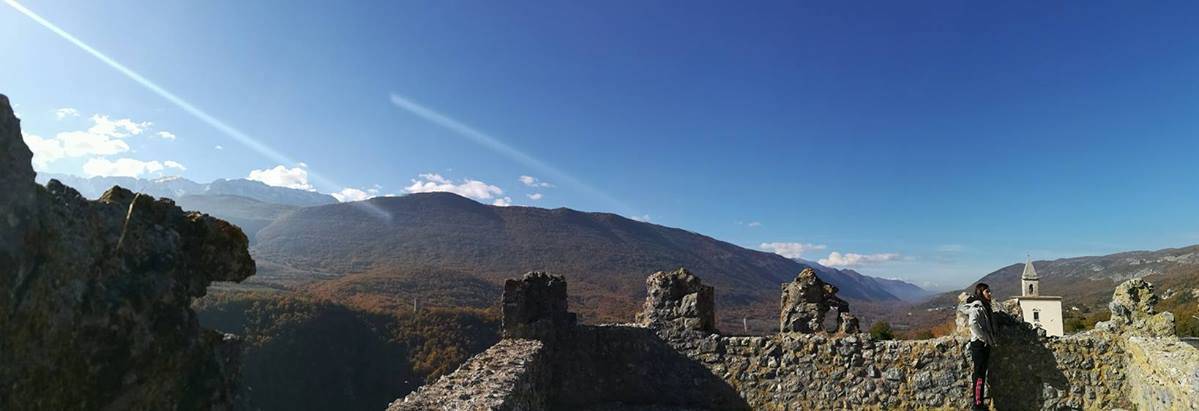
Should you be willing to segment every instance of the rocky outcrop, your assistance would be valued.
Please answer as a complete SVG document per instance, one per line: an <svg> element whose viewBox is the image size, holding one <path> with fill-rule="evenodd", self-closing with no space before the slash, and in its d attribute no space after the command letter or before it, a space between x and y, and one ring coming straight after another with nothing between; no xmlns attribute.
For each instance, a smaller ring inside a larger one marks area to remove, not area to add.
<svg viewBox="0 0 1199 411"><path fill-rule="evenodd" d="M822 281L811 268L804 268L793 281L782 285L782 291L780 321L780 332L814 333L827 331L824 325L826 315L831 309L835 310L836 331L845 334L859 333L858 320L849 311L849 303L836 296L838 288Z"/></svg>
<svg viewBox="0 0 1199 411"><path fill-rule="evenodd" d="M716 332L715 321L714 289L710 286L703 285L699 278L683 268L670 272L661 271L650 275L646 280L647 296L642 311L635 316L638 324L660 330L693 331L704 333Z"/></svg>
<svg viewBox="0 0 1199 411"><path fill-rule="evenodd" d="M29 155L6 97L0 96L0 237L0 409L230 409L235 399L237 339L200 328L189 306L193 299L204 295L211 281L239 281L255 273L255 264L248 254L246 237L239 228L201 213L186 213L168 199L153 199L115 186L96 201L88 201L72 189L52 180L45 188L35 183Z"/></svg>
<svg viewBox="0 0 1199 411"><path fill-rule="evenodd" d="M1112 300L1109 304L1111 315L1110 320L1096 325L1097 329L1134 336L1157 337L1175 336L1175 331L1173 314L1168 312L1157 313L1154 307L1158 302L1158 298L1154 293L1153 285L1139 278L1126 281L1117 286L1113 294Z"/></svg>
<svg viewBox="0 0 1199 411"><path fill-rule="evenodd" d="M557 339L563 330L568 330L577 323L576 314L568 312L566 280L562 277L542 272L529 272L520 279L510 279L505 282L502 304L502 338Z"/></svg>

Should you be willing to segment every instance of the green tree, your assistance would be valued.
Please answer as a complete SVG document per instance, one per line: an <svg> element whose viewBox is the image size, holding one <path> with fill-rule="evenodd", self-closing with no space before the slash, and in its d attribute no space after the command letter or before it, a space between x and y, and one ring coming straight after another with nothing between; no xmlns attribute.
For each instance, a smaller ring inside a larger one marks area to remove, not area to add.
<svg viewBox="0 0 1199 411"><path fill-rule="evenodd" d="M869 332L872 337L877 340L890 340L894 339L894 334L889 323L881 321L876 321L870 328Z"/></svg>

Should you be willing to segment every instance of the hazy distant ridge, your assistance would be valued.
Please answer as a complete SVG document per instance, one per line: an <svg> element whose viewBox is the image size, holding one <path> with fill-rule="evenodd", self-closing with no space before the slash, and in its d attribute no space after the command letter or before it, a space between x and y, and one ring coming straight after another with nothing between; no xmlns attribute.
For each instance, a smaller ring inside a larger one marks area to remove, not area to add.
<svg viewBox="0 0 1199 411"><path fill-rule="evenodd" d="M258 181L243 179L219 179L207 184L202 184L180 177L168 177L156 179L143 179L128 177L95 177L85 178L71 175L47 173L39 173L35 180L40 184L44 184L51 179L55 179L79 191L83 196L93 199L97 198L114 185L155 196L176 199L188 195L235 195L267 203L302 207L338 203L336 199L328 194L282 187L269 186Z"/></svg>

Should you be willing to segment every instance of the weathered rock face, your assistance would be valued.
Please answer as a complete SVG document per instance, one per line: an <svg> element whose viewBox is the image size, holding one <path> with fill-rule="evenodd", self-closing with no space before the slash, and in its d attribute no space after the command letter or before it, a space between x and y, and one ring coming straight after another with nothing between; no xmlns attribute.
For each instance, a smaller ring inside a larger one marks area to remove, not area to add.
<svg viewBox="0 0 1199 411"><path fill-rule="evenodd" d="M1128 383L1128 397L1140 410L1199 410L1199 350L1178 339L1138 337L1127 338L1127 359L1125 363L1125 373Z"/></svg>
<svg viewBox="0 0 1199 411"><path fill-rule="evenodd" d="M714 289L710 286L703 285L699 278L683 268L670 272L658 271L647 278L647 296L643 309L636 317L639 324L657 329L709 333L716 332L715 327Z"/></svg>
<svg viewBox="0 0 1199 411"><path fill-rule="evenodd" d="M577 321L576 315L567 311L567 291L565 278L541 272L531 272L524 275L522 279L510 279L505 282L503 301L502 338L550 339L557 338L562 330L569 330Z"/></svg>
<svg viewBox="0 0 1199 411"><path fill-rule="evenodd" d="M34 183L29 151L24 144L7 99L0 95L0 216L0 343L0 409L229 409L235 396L236 339L200 328L189 306L192 299L203 296L210 281L239 281L253 274L256 268L248 253L246 237L239 228L200 213L185 213L169 199L156 200L115 187L97 201L88 201L72 189L52 180L45 188Z"/></svg>
<svg viewBox="0 0 1199 411"><path fill-rule="evenodd" d="M837 288L821 280L811 268L805 268L791 283L782 284L782 291L780 321L780 332L794 332L807 333L826 332L824 325L825 318L830 309L834 309L837 323L835 330L842 333L859 333L858 319L850 314L848 302L836 296Z"/></svg>
<svg viewBox="0 0 1199 411"><path fill-rule="evenodd" d="M1114 291L1112 302L1108 304L1111 312L1111 320L1097 324L1096 328L1103 330L1125 334L1132 336L1161 337L1168 337L1175 336L1174 319L1170 312L1156 313L1154 306L1158 303L1158 297L1154 294L1153 285L1140 279L1132 279L1120 284Z"/></svg>

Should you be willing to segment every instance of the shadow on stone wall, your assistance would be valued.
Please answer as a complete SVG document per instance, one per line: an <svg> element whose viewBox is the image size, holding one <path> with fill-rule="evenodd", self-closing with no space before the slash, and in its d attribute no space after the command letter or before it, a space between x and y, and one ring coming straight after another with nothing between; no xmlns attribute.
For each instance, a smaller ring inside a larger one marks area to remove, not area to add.
<svg viewBox="0 0 1199 411"><path fill-rule="evenodd" d="M1019 410L1042 409L1046 406L1043 391L1049 389L1065 391L1070 389L1069 381L1058 367L1058 361L1053 350L1045 345L1045 339L1040 337L1035 329L1003 312L996 312L995 316L1000 329L997 345L993 349L990 361L989 381L994 407L999 410Z"/></svg>
<svg viewBox="0 0 1199 411"><path fill-rule="evenodd" d="M584 408L603 409L621 406L649 406L731 410L748 410L752 408L740 396L737 390L700 363L684 355L661 339L652 329L626 326L579 326L569 340L558 347L554 355L554 374L557 378L556 394L550 399L554 409L573 409Z"/></svg>
<svg viewBox="0 0 1199 411"><path fill-rule="evenodd" d="M504 318L503 330L505 338L528 338L545 342L549 360L550 390L548 397L553 409L575 409L584 407L615 408L622 406L661 406L710 408L734 410L751 408L739 396L738 391L701 364L689 358L661 339L654 329L634 326L580 326L575 324L575 316L567 311L566 281L560 276L534 272L506 282L503 300ZM658 273L649 280L664 300L685 299L690 303L680 308L677 303L661 307L661 315L642 315L644 321L663 321L655 324L701 335L713 330L712 288L702 285L688 273Z"/></svg>

